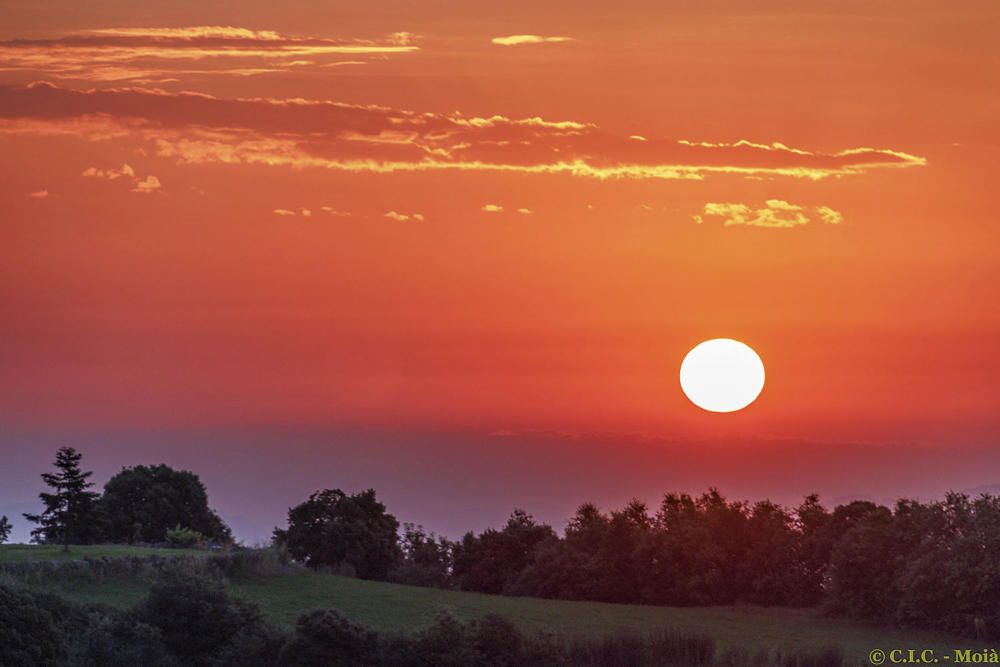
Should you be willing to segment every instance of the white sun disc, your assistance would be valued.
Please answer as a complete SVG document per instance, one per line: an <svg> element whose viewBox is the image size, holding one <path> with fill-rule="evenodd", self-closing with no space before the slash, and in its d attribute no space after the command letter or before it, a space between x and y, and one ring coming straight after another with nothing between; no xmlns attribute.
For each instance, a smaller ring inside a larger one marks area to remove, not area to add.
<svg viewBox="0 0 1000 667"><path fill-rule="evenodd" d="M733 412L744 408L754 401L762 391L765 380L764 366L760 357L754 350L742 342L725 338L706 340L697 345L685 356L680 369L680 384L686 396L697 406L710 412Z"/></svg>

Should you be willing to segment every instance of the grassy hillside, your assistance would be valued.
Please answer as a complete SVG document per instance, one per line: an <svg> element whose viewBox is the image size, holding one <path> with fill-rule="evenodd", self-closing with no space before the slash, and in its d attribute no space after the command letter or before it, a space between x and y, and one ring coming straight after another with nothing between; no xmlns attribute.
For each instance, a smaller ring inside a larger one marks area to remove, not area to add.
<svg viewBox="0 0 1000 667"><path fill-rule="evenodd" d="M615 633L623 630L641 632L670 628L710 635L723 647L735 646L757 648L816 648L838 644L851 659L862 660L875 647L913 647L947 649L971 643L925 633L900 632L821 616L813 610L751 607L676 608L517 598L421 588L311 573L304 573L285 577L240 581L233 585L239 594L258 603L267 615L275 621L289 627L303 610L322 607L337 608L350 618L378 629L405 631L426 627L442 609L463 620L494 612L508 618L526 630L585 635Z"/></svg>
<svg viewBox="0 0 1000 667"><path fill-rule="evenodd" d="M0 564L7 562L42 561L57 561L93 558L160 555L165 556L207 554L203 550L185 549L135 547L126 545L102 545L72 546L69 551L64 551L60 545L39 545L11 544L9 545L0 545Z"/></svg>
<svg viewBox="0 0 1000 667"><path fill-rule="evenodd" d="M590 636L628 631L643 632L669 628L685 632L696 632L712 636L722 648L733 647L764 649L779 647L794 649L839 645L848 657L861 665L871 648L933 648L947 652L956 647L973 647L977 643L921 632L905 632L824 617L813 610L749 607L675 608L515 598L421 588L300 571L291 574L237 579L230 583L233 592L258 604L271 621L290 629L299 615L315 608L336 608L346 616L378 630L407 632L429 626L440 611L447 611L459 619L470 619L494 612L508 618L526 630ZM79 602L102 603L124 608L140 600L148 591L149 581L106 579L102 581L46 582L45 588ZM173 550L140 550L124 547L93 547L88 555L138 555L142 553L185 553ZM5 547L0 550L0 558L48 557L48 552L38 551L36 547ZM80 548L77 558L88 552Z"/></svg>

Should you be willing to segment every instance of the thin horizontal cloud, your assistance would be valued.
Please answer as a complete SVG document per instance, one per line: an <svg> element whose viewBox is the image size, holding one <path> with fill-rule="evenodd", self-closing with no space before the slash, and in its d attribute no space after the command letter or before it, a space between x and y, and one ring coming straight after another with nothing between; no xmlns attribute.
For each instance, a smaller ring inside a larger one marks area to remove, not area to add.
<svg viewBox="0 0 1000 667"><path fill-rule="evenodd" d="M744 203L706 203L701 214L694 216L694 221L700 224L710 220L721 221L724 226L750 226L770 228L791 228L806 225L813 221L818 221L825 224L839 224L844 220L841 213L827 206L818 206L809 208L778 199L768 199L763 207L753 207Z"/></svg>
<svg viewBox="0 0 1000 667"><path fill-rule="evenodd" d="M531 215L535 212L531 209L527 208L518 208L516 213L523 215Z"/></svg>
<svg viewBox="0 0 1000 667"><path fill-rule="evenodd" d="M489 203L483 205L481 210L485 212L495 213L502 212L505 208L501 205Z"/></svg>
<svg viewBox="0 0 1000 667"><path fill-rule="evenodd" d="M512 46L549 43L561 43L573 41L573 38L562 36L546 36L531 34L522 34L518 35L514 35L494 37L491 41L494 44L504 46Z"/></svg>
<svg viewBox="0 0 1000 667"><path fill-rule="evenodd" d="M39 190L31 192L28 196L32 198L45 198L49 196L49 190Z"/></svg>
<svg viewBox="0 0 1000 667"><path fill-rule="evenodd" d="M786 177L817 180L833 176L861 175L880 169L915 167L926 164L923 158L892 149L850 148L833 153L814 152L777 143L715 143L652 139L640 141L602 131L595 125L574 120L466 116L459 113L445 114L317 100L265 98L223 98L205 94L136 87L76 90L38 83L23 87L0 87L0 133L73 136L92 141L131 137L140 141L148 151L181 163L253 164L380 173L437 170L562 174L594 178L701 179L714 175Z"/></svg>
<svg viewBox="0 0 1000 667"><path fill-rule="evenodd" d="M273 31L223 26L195 26L183 28L110 28L77 33L54 39L36 40L9 40L0 42L0 70L32 72L60 78L93 81L126 81L163 82L176 81L178 76L218 75L251 76L306 67L320 68L367 62L358 58L404 53L417 50L409 33L395 33L381 40L337 39L286 36ZM342 61L345 55L355 57L350 61Z"/></svg>
<svg viewBox="0 0 1000 667"><path fill-rule="evenodd" d="M306 207L299 207L298 209L276 208L272 210L272 213L280 217L292 217L299 216L309 218L314 216L314 210ZM324 206L319 210L330 215L343 216L349 216L351 213L346 213L335 210L328 206Z"/></svg>
<svg viewBox="0 0 1000 667"><path fill-rule="evenodd" d="M346 211L342 211L334 208L334 207L323 205L320 210L328 215L336 217L351 217L353 213Z"/></svg>
<svg viewBox="0 0 1000 667"><path fill-rule="evenodd" d="M391 210L384 214L384 217L395 221L399 221L403 222L408 221L421 221L425 220L424 214L418 213L414 213L406 214L398 212L394 210Z"/></svg>

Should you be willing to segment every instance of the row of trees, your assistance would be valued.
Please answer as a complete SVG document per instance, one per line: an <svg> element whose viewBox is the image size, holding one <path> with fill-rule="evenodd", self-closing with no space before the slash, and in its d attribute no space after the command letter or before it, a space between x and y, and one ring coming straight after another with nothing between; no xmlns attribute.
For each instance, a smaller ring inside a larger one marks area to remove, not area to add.
<svg viewBox="0 0 1000 667"><path fill-rule="evenodd" d="M209 506L206 489L196 474L186 471L179 471L165 465L125 467L106 483L102 493L93 492L92 472L81 468L82 454L72 448L62 448L57 453L54 465L56 471L43 473L42 478L49 490L39 495L44 507L39 514L26 513L23 517L37 525L31 532L34 542L67 545L104 542L125 543L157 543L166 541L171 531L200 536L208 540L227 543L233 541L230 529ZM0 523L0 543L6 538L11 527L4 516Z"/></svg>
<svg viewBox="0 0 1000 667"><path fill-rule="evenodd" d="M822 605L840 614L991 637L1000 637L1000 610L993 603L1000 598L1000 498L986 495L975 499L956 493L931 504L902 499L892 508L861 500L826 510L814 494L793 510L768 502L729 501L714 489L697 497L668 493L654 512L638 500L608 514L589 503L579 507L562 536L523 511L516 510L503 528L467 534L457 543L427 534L418 526L400 526L371 490L354 495L327 489L289 511L289 528L275 531L275 540L306 565L377 579L497 594L658 605L711 605L741 603L800 606Z"/></svg>
<svg viewBox="0 0 1000 667"><path fill-rule="evenodd" d="M991 603L1000 598L1000 498L987 495L974 499L956 493L931 504L902 499L892 508L861 500L826 510L814 494L793 510L769 502L730 501L714 489L699 496L668 493L654 510L635 500L618 510L605 513L591 503L580 506L562 535L518 509L502 528L467 534L455 543L408 523L402 526L370 490L354 494L327 488L288 510L288 527L274 530L274 542L305 565L362 578L497 594L659 605L708 605L742 603L801 606L823 605L846 616L877 619L993 637L1000 636L1000 609ZM40 494L46 510L27 517L39 524L33 533L37 541L64 543L164 541L169 533L231 540L230 530L208 506L206 490L196 475L160 465L125 468L106 484L102 495L91 491L90 473L81 471L79 453L67 448L57 454L56 471L42 476L52 491Z"/></svg>

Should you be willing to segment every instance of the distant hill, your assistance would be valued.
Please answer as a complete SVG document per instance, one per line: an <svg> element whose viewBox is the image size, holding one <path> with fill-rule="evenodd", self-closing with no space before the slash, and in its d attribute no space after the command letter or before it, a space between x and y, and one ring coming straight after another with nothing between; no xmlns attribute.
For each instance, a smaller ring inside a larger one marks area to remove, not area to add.
<svg viewBox="0 0 1000 667"><path fill-rule="evenodd" d="M681 608L550 600L488 595L368 581L295 569L291 573L231 579L229 586L235 593L259 605L265 616L290 631L299 615L317 608L335 608L349 618L381 631L408 632L428 627L443 609L463 621L492 613L506 617L528 632L542 631L570 635L600 636L621 632L645 632L667 629L708 634L722 647L813 649L838 644L849 659L863 661L872 648L883 646L915 646L947 650L976 643L921 631L900 631L822 616L817 610L739 606ZM125 609L145 597L150 585L148 578L111 577L97 581L68 580L61 583L57 574L34 586L82 603L103 603ZM156 555L169 555L170 551L101 546L72 548L74 558ZM54 547L0 546L0 560L51 559Z"/></svg>

